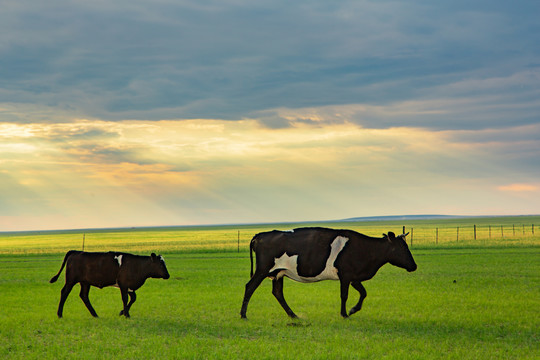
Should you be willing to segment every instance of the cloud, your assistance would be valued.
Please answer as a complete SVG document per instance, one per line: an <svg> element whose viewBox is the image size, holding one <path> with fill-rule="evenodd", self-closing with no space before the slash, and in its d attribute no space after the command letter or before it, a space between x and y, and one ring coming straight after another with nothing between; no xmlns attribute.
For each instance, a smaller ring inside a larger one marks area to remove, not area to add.
<svg viewBox="0 0 540 360"><path fill-rule="evenodd" d="M290 122L288 127L270 128L254 119L237 120L127 121L113 122L82 120L72 123L48 124L0 124L0 183L5 191L0 204L0 226L5 230L13 229L120 226L317 220L377 214L418 213L501 214L537 213L538 191L520 192L508 190L533 189L515 185L503 187L499 184L536 184L540 167L528 169L504 154L535 132L536 128L511 128L504 130L512 135L508 144L500 136L501 130L439 131L417 128L366 129L352 123L327 120L324 113L306 109L299 112L281 110L277 116Z"/></svg>
<svg viewBox="0 0 540 360"><path fill-rule="evenodd" d="M369 107L392 108L408 103L429 104L430 116L366 116L357 120L362 126L380 128L408 125L438 128L482 128L492 124L532 124L538 111L538 28L535 16L539 6L534 2L525 2L519 7L508 6L505 2L475 3L462 2L432 5L417 0L409 3L344 1L332 2L284 2L210 1L203 5L193 1L161 1L153 3L126 1L84 3L59 0L38 4L10 0L4 1L0 21L0 96L10 111L0 112L0 121L19 122L55 122L60 119L79 118L111 120L216 119L239 120L283 108L291 109L358 104ZM260 121L270 127L287 126L283 119L262 117Z"/></svg>
<svg viewBox="0 0 540 360"><path fill-rule="evenodd" d="M508 185L498 186L498 190L505 192L538 192L540 189L539 185L527 184L510 184Z"/></svg>

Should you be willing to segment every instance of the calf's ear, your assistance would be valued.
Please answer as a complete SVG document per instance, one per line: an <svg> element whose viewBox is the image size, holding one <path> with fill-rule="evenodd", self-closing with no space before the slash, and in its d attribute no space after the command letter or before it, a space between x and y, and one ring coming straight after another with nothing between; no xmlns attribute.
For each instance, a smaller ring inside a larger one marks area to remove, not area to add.
<svg viewBox="0 0 540 360"><path fill-rule="evenodd" d="M155 253L151 253L151 258L154 262L157 258L157 257Z"/></svg>
<svg viewBox="0 0 540 360"><path fill-rule="evenodd" d="M395 234L392 232L388 232L388 239L390 240L394 240L395 238Z"/></svg>

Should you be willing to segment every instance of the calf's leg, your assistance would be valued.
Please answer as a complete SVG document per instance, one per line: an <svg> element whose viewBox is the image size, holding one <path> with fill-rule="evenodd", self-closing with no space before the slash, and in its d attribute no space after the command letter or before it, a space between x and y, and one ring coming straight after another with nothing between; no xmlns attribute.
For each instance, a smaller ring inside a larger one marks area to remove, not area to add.
<svg viewBox="0 0 540 360"><path fill-rule="evenodd" d="M128 299L128 289L126 288L120 287L121 294L123 305L123 311L121 312L121 316L122 314L127 318L131 317L130 316L129 312Z"/></svg>
<svg viewBox="0 0 540 360"><path fill-rule="evenodd" d="M63 308L66 300L72 289L75 284L76 283L67 282L67 280L64 286L61 290L61 296L57 312L57 316L62 319L63 313Z"/></svg>
<svg viewBox="0 0 540 360"><path fill-rule="evenodd" d="M264 279L266 276L266 274L260 273L256 271L255 273L248 283L246 284L245 289L245 293L240 314L242 318L246 319L246 314L249 301L254 292Z"/></svg>
<svg viewBox="0 0 540 360"><path fill-rule="evenodd" d="M351 285L359 292L360 296L358 303L352 308L351 309L349 313L349 316L355 313L361 309L363 302L367 295L366 289L364 287L361 283L360 281L353 281Z"/></svg>
<svg viewBox="0 0 540 360"><path fill-rule="evenodd" d="M274 295L280 304L289 316L289 317L293 318L297 318L297 316L291 309L288 305L284 297L283 292L283 277L278 279L277 278L273 279L272 286L273 284L272 291L273 295Z"/></svg>
<svg viewBox="0 0 540 360"><path fill-rule="evenodd" d="M129 303L127 304L127 308L128 314L132 305L136 300L136 295L134 291L130 292L128 292L130 299ZM121 310L119 315L121 316L124 315L124 310Z"/></svg>
<svg viewBox="0 0 540 360"><path fill-rule="evenodd" d="M98 317L98 316L91 304L89 300L88 293L89 295L90 285L87 283L80 282L80 286L81 284L80 297L93 317Z"/></svg>

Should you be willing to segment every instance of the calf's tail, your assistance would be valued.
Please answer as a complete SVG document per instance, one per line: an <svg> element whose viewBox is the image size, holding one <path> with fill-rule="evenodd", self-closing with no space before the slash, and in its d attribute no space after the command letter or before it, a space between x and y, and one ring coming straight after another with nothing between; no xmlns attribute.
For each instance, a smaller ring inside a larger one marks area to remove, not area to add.
<svg viewBox="0 0 540 360"><path fill-rule="evenodd" d="M80 252L75 250L71 250L67 252L64 258L63 262L59 271L56 275L51 278L49 282L52 283L56 282L64 267L68 258L74 253L78 252Z"/></svg>

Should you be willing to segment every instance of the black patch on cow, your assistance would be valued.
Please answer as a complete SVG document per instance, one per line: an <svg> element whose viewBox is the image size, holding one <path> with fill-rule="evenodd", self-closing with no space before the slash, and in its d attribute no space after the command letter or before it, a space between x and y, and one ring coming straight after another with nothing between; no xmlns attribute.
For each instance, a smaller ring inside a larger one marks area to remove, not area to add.
<svg viewBox="0 0 540 360"><path fill-rule="evenodd" d="M314 277L320 274L324 271L326 264L331 252L331 244L337 236L334 232L325 232L314 237L312 231L303 231L304 229L300 230L295 230L295 234L298 236L295 240L301 243L302 250L299 254L297 262L297 270L299 275L303 277Z"/></svg>

